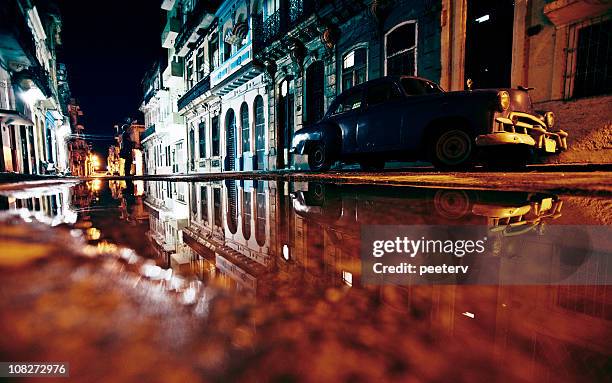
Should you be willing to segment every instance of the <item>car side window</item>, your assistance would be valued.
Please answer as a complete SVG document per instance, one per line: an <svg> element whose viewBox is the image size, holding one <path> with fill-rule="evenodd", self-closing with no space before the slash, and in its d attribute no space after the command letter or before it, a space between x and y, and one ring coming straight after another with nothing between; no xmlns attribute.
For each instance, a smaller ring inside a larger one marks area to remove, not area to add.
<svg viewBox="0 0 612 383"><path fill-rule="evenodd" d="M393 100L397 99L401 97L401 93L393 83L387 82L382 82L371 86L367 89L367 102L368 106L372 106L377 105Z"/></svg>
<svg viewBox="0 0 612 383"><path fill-rule="evenodd" d="M438 93L442 93L441 88L437 84L430 82L423 81L419 79L411 78L404 78L400 80L403 88L407 95L411 96L416 95L422 95Z"/></svg>
<svg viewBox="0 0 612 383"><path fill-rule="evenodd" d="M332 114L335 115L357 109L361 107L362 99L362 91L354 91L343 97L338 104L336 109Z"/></svg>

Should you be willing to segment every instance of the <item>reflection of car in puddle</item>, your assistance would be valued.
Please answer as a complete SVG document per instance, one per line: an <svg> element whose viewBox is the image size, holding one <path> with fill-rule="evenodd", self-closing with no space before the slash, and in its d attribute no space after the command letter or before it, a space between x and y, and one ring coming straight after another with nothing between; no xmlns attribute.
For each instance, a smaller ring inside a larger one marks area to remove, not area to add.
<svg viewBox="0 0 612 383"><path fill-rule="evenodd" d="M312 183L306 189L292 193L294 211L307 222L320 227L327 233L327 237L343 248L355 258L359 257L361 231L362 225L425 225L437 228L431 238L465 239L482 229L480 236L487 237L491 244L485 255L457 257L450 254L426 254L413 260L414 264L433 265L470 266L471 275L466 278L440 275L427 275L427 280L438 283L456 283L471 282L474 276L479 282L493 283L510 280L515 275L535 283L560 281L573 274L589 257L589 234L578 228L566 231L557 226L552 230L546 230L545 224L561 216L562 201L556 195L524 192L460 190L451 190L365 185L335 185Z"/></svg>
<svg viewBox="0 0 612 383"><path fill-rule="evenodd" d="M292 193L294 211L302 217L337 227L353 228L359 230L358 224L386 224L403 225L408 224L445 225L470 224L487 225L495 232L503 231L509 235L519 233L518 227L532 229L546 221L559 218L562 204L556 195L522 192L462 190L454 189L434 189L362 185L338 185L315 183L309 183L307 190Z"/></svg>

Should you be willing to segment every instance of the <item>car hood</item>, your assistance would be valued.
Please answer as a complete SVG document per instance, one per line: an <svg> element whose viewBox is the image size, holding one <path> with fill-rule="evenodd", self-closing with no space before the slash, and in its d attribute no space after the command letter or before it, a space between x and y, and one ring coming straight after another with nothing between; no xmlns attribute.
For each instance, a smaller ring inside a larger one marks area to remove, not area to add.
<svg viewBox="0 0 612 383"><path fill-rule="evenodd" d="M517 111L534 114L534 112L531 100L528 91L520 89L504 88L491 88L489 89L478 89L470 91L453 91L444 93L448 96L454 97L487 96L496 97L497 93L501 91L506 91L509 93L511 102L510 107L510 111Z"/></svg>

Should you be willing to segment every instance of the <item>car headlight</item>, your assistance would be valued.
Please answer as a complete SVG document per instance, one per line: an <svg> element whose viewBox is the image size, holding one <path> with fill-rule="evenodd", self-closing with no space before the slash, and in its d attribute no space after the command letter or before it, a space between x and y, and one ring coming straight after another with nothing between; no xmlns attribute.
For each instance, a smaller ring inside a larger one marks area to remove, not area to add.
<svg viewBox="0 0 612 383"><path fill-rule="evenodd" d="M551 111L547 112L546 112L544 116L544 121L546 125L549 129L553 128L553 127L555 123L555 117L553 112Z"/></svg>
<svg viewBox="0 0 612 383"><path fill-rule="evenodd" d="M510 96L508 92L506 91L501 91L497 94L498 100L498 104L499 108L501 111L505 111L509 108L510 104Z"/></svg>

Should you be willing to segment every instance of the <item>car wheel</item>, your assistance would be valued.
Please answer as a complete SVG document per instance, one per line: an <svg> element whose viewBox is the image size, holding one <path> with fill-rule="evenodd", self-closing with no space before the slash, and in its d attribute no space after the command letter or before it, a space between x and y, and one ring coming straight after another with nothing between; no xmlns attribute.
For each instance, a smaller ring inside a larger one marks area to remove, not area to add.
<svg viewBox="0 0 612 383"><path fill-rule="evenodd" d="M383 160L373 159L375 160L363 160L359 162L360 168L365 171L379 171L384 169L385 165L385 161Z"/></svg>
<svg viewBox="0 0 612 383"><path fill-rule="evenodd" d="M308 154L308 163L311 170L316 171L325 171L330 169L332 162L330 156L323 143L315 143L311 148Z"/></svg>
<svg viewBox="0 0 612 383"><path fill-rule="evenodd" d="M462 190L438 190L434 196L434 205L438 214L445 218L453 220L461 219L471 212L471 205L470 198L466 191Z"/></svg>
<svg viewBox="0 0 612 383"><path fill-rule="evenodd" d="M450 129L441 132L433 141L431 158L433 163L436 167L447 168L457 168L471 165L473 150L473 140L467 132L461 129Z"/></svg>

